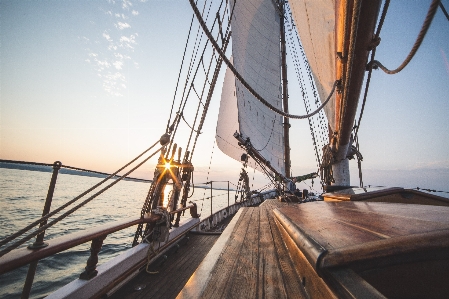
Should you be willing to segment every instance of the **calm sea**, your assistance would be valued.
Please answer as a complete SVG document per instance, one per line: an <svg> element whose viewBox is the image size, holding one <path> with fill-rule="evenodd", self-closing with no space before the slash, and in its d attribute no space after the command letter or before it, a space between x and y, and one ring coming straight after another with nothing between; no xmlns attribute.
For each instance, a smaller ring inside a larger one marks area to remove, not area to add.
<svg viewBox="0 0 449 299"><path fill-rule="evenodd" d="M0 240L24 227L41 216L51 176L51 172L46 172L12 169L0 168ZM131 181L122 181L74 213L46 231L45 239L49 239L99 225L109 222L140 215L140 211L151 183ZM41 298L77 278L83 271L90 253L90 242L39 261L30 298ZM60 206L100 181L100 178L65 174L59 174L52 204L52 210ZM132 227L107 236L99 255L99 264L106 262L131 247L136 227ZM28 265L0 276L0 298L20 298L28 267ZM191 200L197 203L202 214L208 216L210 212L210 199L203 199L210 196L210 190L197 188ZM228 201L227 190L213 190L213 208L214 212L226 207ZM235 194L231 192L231 203ZM187 212L185 217L189 217Z"/></svg>

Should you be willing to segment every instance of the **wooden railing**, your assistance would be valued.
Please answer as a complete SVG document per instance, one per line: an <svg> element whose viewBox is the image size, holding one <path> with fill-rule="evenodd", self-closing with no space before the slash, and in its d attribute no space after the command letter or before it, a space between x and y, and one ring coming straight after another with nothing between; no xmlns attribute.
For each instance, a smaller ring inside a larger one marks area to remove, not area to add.
<svg viewBox="0 0 449 299"><path fill-rule="evenodd" d="M46 240L48 246L37 249L22 248L14 250L5 255L0 258L0 275L27 264L31 263L90 241L92 241L91 250L91 255L88 260L85 273L81 274L81 278L85 279L89 279L95 275L95 269L98 259L98 254L102 246L103 240L110 234L138 224L151 223L155 223L160 220L161 215L157 214L153 214L144 218L139 218L133 217L106 224L100 226L66 235L50 240ZM193 218L197 218L197 206L195 204L170 212L170 214L175 214L190 209Z"/></svg>
<svg viewBox="0 0 449 299"><path fill-rule="evenodd" d="M134 217L106 224L100 226L66 235L50 240L46 240L48 246L43 248L37 249L20 248L12 251L0 258L0 274L2 274L32 262L45 258L87 242L101 239L103 240L107 235L135 225L137 224L155 222L161 218L161 215L151 215L150 217L144 218L138 218ZM103 242L101 240L100 249Z"/></svg>

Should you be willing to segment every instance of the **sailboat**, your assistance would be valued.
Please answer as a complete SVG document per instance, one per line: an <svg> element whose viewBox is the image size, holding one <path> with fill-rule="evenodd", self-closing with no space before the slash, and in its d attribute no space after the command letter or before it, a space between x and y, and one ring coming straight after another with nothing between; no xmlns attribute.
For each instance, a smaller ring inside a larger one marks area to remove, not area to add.
<svg viewBox="0 0 449 299"><path fill-rule="evenodd" d="M361 118L355 119L360 98L365 105L366 95L361 97L364 81L367 92L371 73L376 67L394 73L405 67L419 47L438 9L446 11L440 1L432 1L420 37L406 62L398 70L390 71L373 57L380 42L379 36L389 3L378 0L304 1L240 0L225 2L214 15L206 7L189 0L196 19L206 39L193 46L193 53L205 51L189 65L178 111L170 113L165 132L151 147L135 159L148 155L136 168L155 155L158 159L153 180L140 215L132 219L44 242L43 233L52 214L47 210L33 226L41 224L34 236L42 236L29 248L16 248L32 237L27 237L2 250L0 260L1 273L30 263L30 277L25 284L23 297L28 297L38 260L82 243L92 241L91 254L85 270L78 279L51 294L46 298L162 297L195 298L445 298L449 293L447 271L449 267L449 199L405 188L365 187L360 174L360 187L351 187L349 159L362 159L358 144L358 132ZM219 115L215 138L218 148L231 158L243 162L239 182L240 198L232 205L207 217L200 217L196 204L187 202L193 189L194 153L221 70L226 66ZM311 174L293 175L290 154L289 130L291 119L308 119L311 130L314 115L319 123L320 133L313 133L318 170ZM294 115L288 110L287 41L288 32L293 34L292 41L297 45L295 57L308 57L297 64L299 80L311 84L303 87L303 96L309 92L316 97L306 105L306 115ZM102 265L98 265L98 255L107 234L137 224L132 249ZM285 188L292 179L306 180L319 177L325 192L319 197L292 194ZM248 168L254 168L266 175L272 189L253 191L249 185ZM175 142L179 125L187 125L191 130L183 151ZM189 96L199 98L192 123L185 108ZM172 257L167 275L158 275L160 266ZM228 224L222 233L210 230L224 221ZM2 247L21 235L22 231L2 241ZM179 217L189 209L192 218L183 221ZM164 202L167 185L173 186L168 201ZM206 54L205 49L212 50L212 54Z"/></svg>

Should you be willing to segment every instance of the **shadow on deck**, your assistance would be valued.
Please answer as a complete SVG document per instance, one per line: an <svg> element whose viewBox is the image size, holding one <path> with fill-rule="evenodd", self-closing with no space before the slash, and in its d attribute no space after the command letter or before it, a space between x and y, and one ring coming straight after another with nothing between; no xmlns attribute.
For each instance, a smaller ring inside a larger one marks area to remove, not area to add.
<svg viewBox="0 0 449 299"><path fill-rule="evenodd" d="M219 237L219 235L198 235L189 233L183 240L179 242L179 250L175 247L166 254L167 259L163 256L152 263L149 267L149 271L155 274L149 274L144 270L137 276L130 281L123 287L109 298L119 299L126 298L176 298L177 294L181 291L185 284Z"/></svg>

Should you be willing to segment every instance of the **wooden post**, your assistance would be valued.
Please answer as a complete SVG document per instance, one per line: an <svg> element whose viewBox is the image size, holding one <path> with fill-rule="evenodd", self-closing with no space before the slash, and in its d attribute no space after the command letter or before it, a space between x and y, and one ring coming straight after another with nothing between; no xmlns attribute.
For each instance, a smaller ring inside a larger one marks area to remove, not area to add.
<svg viewBox="0 0 449 299"><path fill-rule="evenodd" d="M88 280L96 276L98 272L96 269L96 266L98 262L98 254L100 251L102 247L103 241L106 237L108 235L104 235L92 240L91 247L91 254L87 262L87 264L85 268L85 271L81 273L79 278L83 280Z"/></svg>

